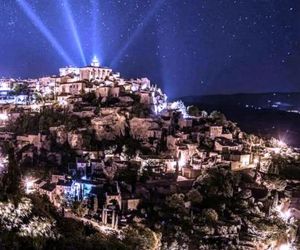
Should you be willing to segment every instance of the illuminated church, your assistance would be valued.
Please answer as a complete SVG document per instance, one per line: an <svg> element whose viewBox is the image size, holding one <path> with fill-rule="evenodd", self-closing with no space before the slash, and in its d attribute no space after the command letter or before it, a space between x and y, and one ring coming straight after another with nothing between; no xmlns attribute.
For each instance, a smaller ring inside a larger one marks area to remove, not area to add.
<svg viewBox="0 0 300 250"><path fill-rule="evenodd" d="M79 68L77 67L70 67L60 68L60 76L62 77L71 75L79 80L79 81L86 80L90 81L91 80L96 80L103 81L107 79L111 74L112 73L112 69L101 67L98 58L94 56L90 65L88 66L83 67Z"/></svg>
<svg viewBox="0 0 300 250"><path fill-rule="evenodd" d="M94 67L100 67L100 63L97 57L95 55L92 60L91 66Z"/></svg>

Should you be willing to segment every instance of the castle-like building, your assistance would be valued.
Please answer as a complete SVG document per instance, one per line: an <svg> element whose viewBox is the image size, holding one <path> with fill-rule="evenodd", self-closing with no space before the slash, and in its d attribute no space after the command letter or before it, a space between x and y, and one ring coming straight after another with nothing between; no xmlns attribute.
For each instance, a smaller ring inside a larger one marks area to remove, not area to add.
<svg viewBox="0 0 300 250"><path fill-rule="evenodd" d="M100 63L97 57L95 55L90 65L89 66L81 67L82 68L74 67L68 67L60 68L60 76L63 77L70 75L74 76L78 80L89 80L87 81L94 80L103 81L109 77L112 73L112 69L106 68L104 67L100 67Z"/></svg>
<svg viewBox="0 0 300 250"><path fill-rule="evenodd" d="M20 86L26 86L27 90L28 98L22 96L23 104L34 103L35 99L30 97L38 95L43 97L44 99L57 101L60 105L65 105L72 100L83 93L87 93L92 92L96 93L97 97L105 98L112 97L123 97L129 94L135 94L139 95L141 103L151 106L153 111L157 113L163 110L167 105L167 96L162 93L161 89L151 84L149 79L145 78L127 80L121 77L119 73L113 72L113 70L109 68L101 66L97 57L94 57L90 65L82 67L75 67L71 66L65 67L59 69L59 76L48 76L35 79L26 80L4 79L0 81L0 90L2 86L6 91L13 91ZM1 99L2 103L17 103L21 98L14 95L8 98L5 97Z"/></svg>

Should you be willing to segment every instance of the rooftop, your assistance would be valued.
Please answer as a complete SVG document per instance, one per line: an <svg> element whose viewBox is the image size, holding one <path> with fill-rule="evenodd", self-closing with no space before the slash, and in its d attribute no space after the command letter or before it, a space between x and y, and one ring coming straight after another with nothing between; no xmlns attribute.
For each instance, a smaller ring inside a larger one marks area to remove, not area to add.
<svg viewBox="0 0 300 250"><path fill-rule="evenodd" d="M46 191L51 192L56 188L56 184L54 183L50 183L48 182L46 183L40 188Z"/></svg>

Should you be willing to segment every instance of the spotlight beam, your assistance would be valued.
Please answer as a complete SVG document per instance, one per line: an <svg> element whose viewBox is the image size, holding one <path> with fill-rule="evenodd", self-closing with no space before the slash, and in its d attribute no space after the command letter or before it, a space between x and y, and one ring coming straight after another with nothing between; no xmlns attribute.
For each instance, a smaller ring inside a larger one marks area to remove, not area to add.
<svg viewBox="0 0 300 250"><path fill-rule="evenodd" d="M103 51L102 44L100 41L100 34L99 36L100 27L96 27L99 22L99 15L100 17L99 10L99 4L98 0L90 0L90 4L92 8L93 12L92 13L92 31L93 37L92 35L93 49L93 54L96 55L100 56L100 61L103 62Z"/></svg>
<svg viewBox="0 0 300 250"><path fill-rule="evenodd" d="M32 23L42 34L50 43L55 49L58 53L68 64L72 65L74 63L73 62L59 43L55 38L48 28L46 27L42 21L34 12L30 5L23 0L16 0L17 4L19 5L22 10L31 21Z"/></svg>
<svg viewBox="0 0 300 250"><path fill-rule="evenodd" d="M157 1L152 9L148 12L143 20L138 26L131 36L124 45L118 53L114 58L111 63L111 66L116 66L116 65L122 57L123 55L133 42L140 34L142 32L158 9L166 0L157 0Z"/></svg>
<svg viewBox="0 0 300 250"><path fill-rule="evenodd" d="M84 55L81 43L77 30L72 13L68 0L65 0L64 3L64 7L67 15L68 21L69 21L72 33L75 40L76 45L79 51L82 61L84 65L88 65L86 63L86 59Z"/></svg>

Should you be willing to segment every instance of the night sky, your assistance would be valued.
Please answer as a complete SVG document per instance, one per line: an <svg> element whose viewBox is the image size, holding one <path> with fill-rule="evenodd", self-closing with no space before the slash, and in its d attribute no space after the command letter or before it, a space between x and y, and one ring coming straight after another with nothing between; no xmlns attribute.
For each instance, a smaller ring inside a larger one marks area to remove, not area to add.
<svg viewBox="0 0 300 250"><path fill-rule="evenodd" d="M163 89L170 98L191 95L250 92L258 92L279 91L283 92L300 91L300 0L140 0L15 0L1 0L0 8L0 76L9 77L33 77L57 74L58 68L70 64L81 66L90 62L93 55L97 55L103 65L120 72L125 78L146 76Z"/></svg>

